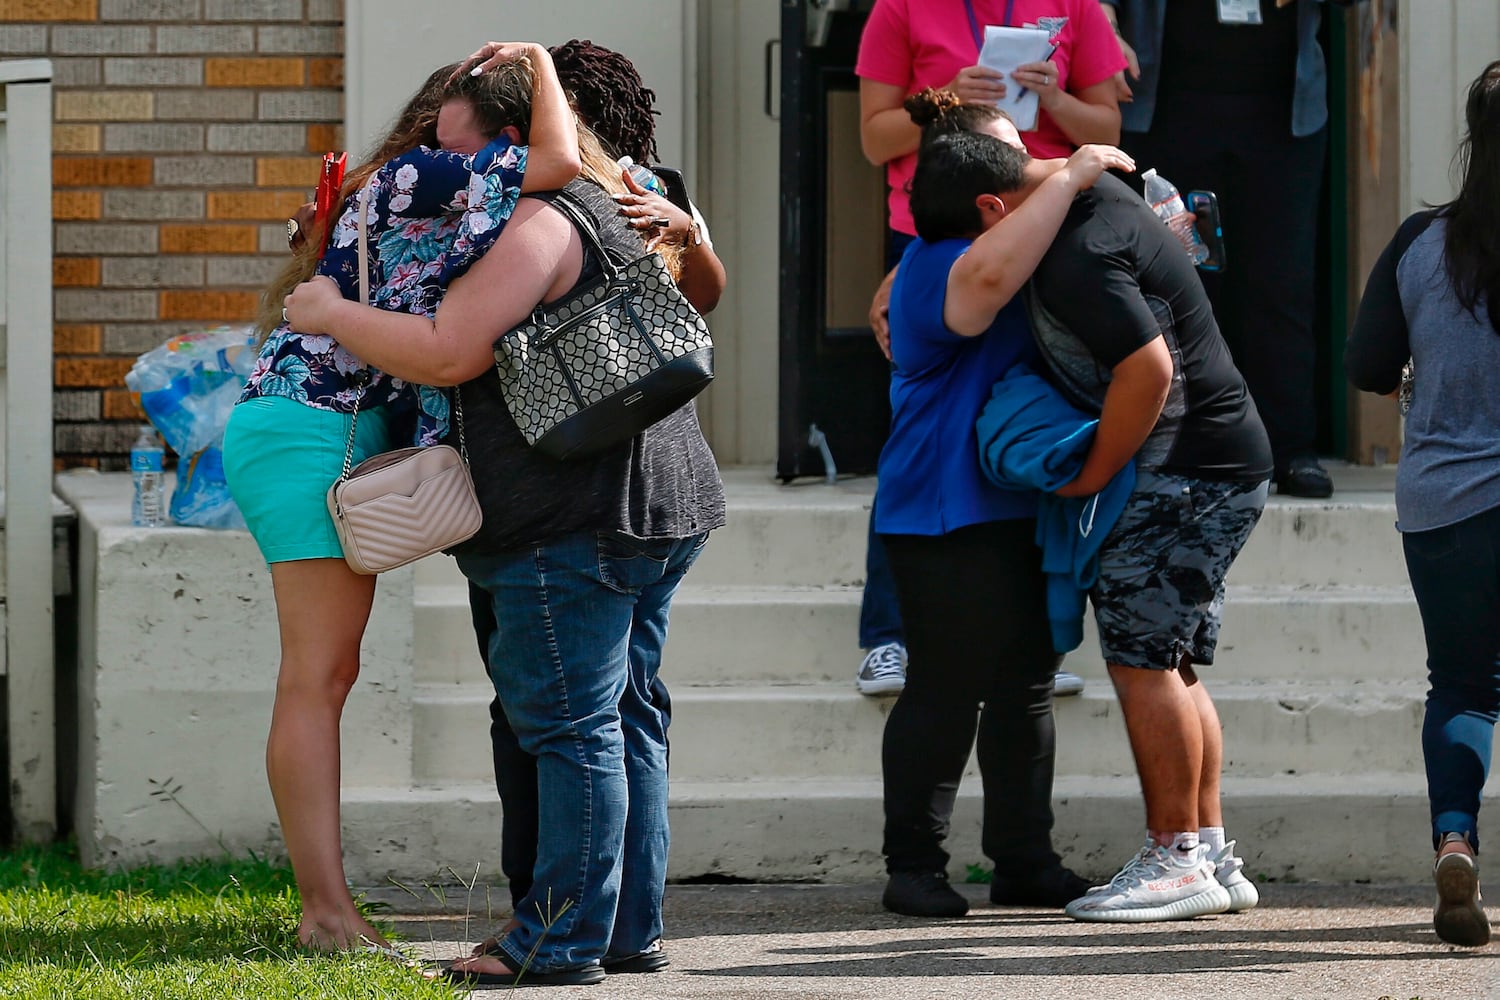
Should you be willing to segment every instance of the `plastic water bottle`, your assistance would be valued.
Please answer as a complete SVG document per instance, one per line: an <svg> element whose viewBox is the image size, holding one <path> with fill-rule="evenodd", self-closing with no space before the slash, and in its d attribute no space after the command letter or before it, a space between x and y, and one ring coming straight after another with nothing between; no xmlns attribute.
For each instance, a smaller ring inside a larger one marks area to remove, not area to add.
<svg viewBox="0 0 1500 1000"><path fill-rule="evenodd" d="M166 524L164 496L164 451L154 427L147 424L141 426L130 452L130 466L133 478L134 491L132 509L132 524L141 527L158 527Z"/></svg>
<svg viewBox="0 0 1500 1000"><path fill-rule="evenodd" d="M658 176L648 168L643 165L634 162L628 155L620 158L618 162L621 167L628 171L630 175L639 186L662 197L666 197L666 187Z"/></svg>
<svg viewBox="0 0 1500 1000"><path fill-rule="evenodd" d="M1182 242L1194 265L1201 264L1209 255L1210 251L1197 234L1196 227L1191 219L1183 220L1182 216L1188 215L1182 196L1176 187L1153 168L1145 171L1142 175L1146 199L1155 213Z"/></svg>

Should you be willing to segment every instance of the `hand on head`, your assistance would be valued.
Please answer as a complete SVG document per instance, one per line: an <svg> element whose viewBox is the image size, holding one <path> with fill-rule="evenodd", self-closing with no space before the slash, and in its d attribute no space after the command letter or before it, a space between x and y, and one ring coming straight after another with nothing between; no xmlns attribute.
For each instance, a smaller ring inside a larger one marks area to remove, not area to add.
<svg viewBox="0 0 1500 1000"><path fill-rule="evenodd" d="M546 49L538 43L530 42L511 42L489 41L461 62L449 78L450 82L465 72L476 76L497 66L534 55L538 51L545 53Z"/></svg>

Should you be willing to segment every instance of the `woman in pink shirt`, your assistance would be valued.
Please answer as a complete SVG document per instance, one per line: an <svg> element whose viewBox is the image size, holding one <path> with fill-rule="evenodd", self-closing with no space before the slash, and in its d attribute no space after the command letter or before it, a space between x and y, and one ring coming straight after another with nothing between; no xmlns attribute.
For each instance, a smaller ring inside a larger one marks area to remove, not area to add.
<svg viewBox="0 0 1500 1000"><path fill-rule="evenodd" d="M1028 153L1037 158L1066 157L1083 143L1119 143L1120 117L1114 76L1127 66L1114 32L1096 0L877 0L864 29L855 70L860 79L861 135L863 152L871 162L888 166L890 229L908 235L915 234L905 189L913 174L920 132L902 106L908 96L927 87L947 88L966 102L994 102L1018 85L1038 94L1040 110L1037 128L1021 134ZM1051 29L1056 50L1048 61L1020 65L1010 79L976 64L987 24Z"/></svg>

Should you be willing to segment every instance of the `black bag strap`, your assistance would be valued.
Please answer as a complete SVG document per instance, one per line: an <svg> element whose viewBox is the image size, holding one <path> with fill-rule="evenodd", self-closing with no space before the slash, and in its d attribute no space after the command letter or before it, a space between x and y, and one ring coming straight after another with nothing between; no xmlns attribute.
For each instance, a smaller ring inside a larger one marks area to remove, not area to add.
<svg viewBox="0 0 1500 1000"><path fill-rule="evenodd" d="M579 231L585 242L593 249L600 260L600 266L607 278L614 280L617 276L618 270L612 254L604 247L595 218L577 198L565 190L561 190L551 202Z"/></svg>

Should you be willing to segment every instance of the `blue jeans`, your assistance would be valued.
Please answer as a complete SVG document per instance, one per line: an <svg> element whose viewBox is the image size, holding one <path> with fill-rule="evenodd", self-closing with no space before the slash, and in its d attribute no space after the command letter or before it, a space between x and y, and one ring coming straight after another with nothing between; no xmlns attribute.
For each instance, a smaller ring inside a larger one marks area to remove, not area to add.
<svg viewBox="0 0 1500 1000"><path fill-rule="evenodd" d="M519 910L533 883L539 829L536 758L523 750L505 714L498 694L490 703L492 753L497 791L502 805L501 869L506 878L514 910ZM496 632L496 623L489 593L471 582L468 587L471 616L482 664L489 676L489 651ZM650 685L650 701L661 715L664 728L669 731L671 716L670 692L659 674Z"/></svg>
<svg viewBox="0 0 1500 1000"><path fill-rule="evenodd" d="M866 576L861 603L859 629L859 646L866 650L889 643L904 643L904 634L894 575L883 540L875 530L875 507L872 503L867 535Z"/></svg>
<svg viewBox="0 0 1500 1000"><path fill-rule="evenodd" d="M534 885L515 913L519 926L499 944L511 964L529 962L533 972L553 972L638 953L662 935L661 908L668 854L666 719L651 703L649 690L660 665L672 596L707 538L640 540L614 533L579 533L505 556L460 556L457 563L468 579L489 594L497 626L489 651L490 676L522 750L536 757L539 828Z"/></svg>
<svg viewBox="0 0 1500 1000"><path fill-rule="evenodd" d="M905 642L894 576L884 544L875 529L875 508L872 504L867 535L866 576L862 597L859 628L859 646L867 650L884 644ZM886 266L889 271L898 265L907 246L914 240L913 236L893 230L887 230Z"/></svg>
<svg viewBox="0 0 1500 1000"><path fill-rule="evenodd" d="M1494 726L1500 714L1500 507L1446 527L1402 534L1405 558L1421 616L1428 654L1429 689L1422 735L1435 847L1443 832L1465 832L1477 849L1477 814L1490 763Z"/></svg>

